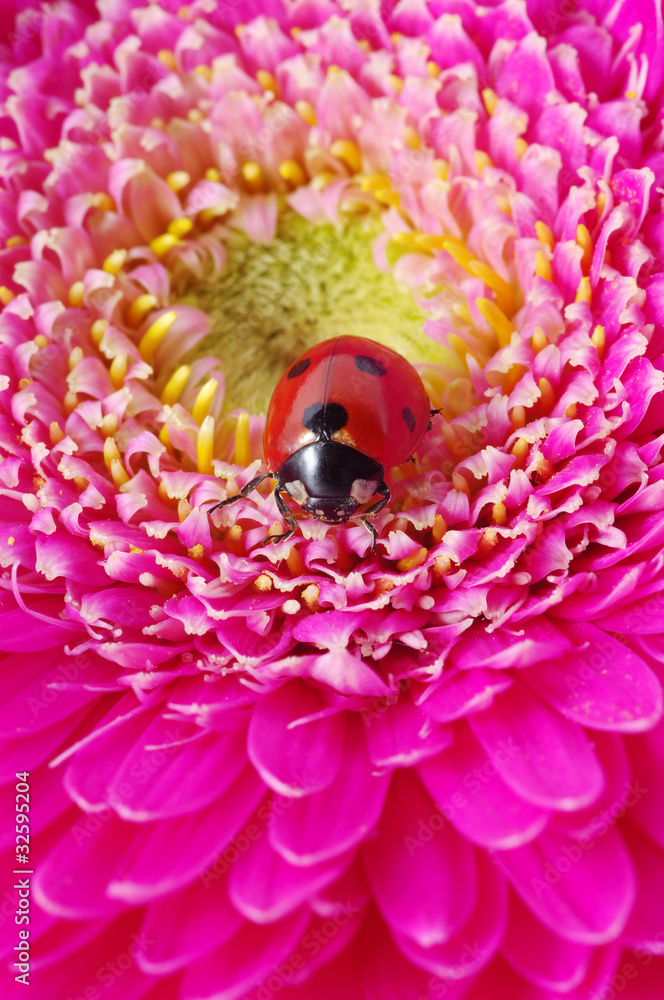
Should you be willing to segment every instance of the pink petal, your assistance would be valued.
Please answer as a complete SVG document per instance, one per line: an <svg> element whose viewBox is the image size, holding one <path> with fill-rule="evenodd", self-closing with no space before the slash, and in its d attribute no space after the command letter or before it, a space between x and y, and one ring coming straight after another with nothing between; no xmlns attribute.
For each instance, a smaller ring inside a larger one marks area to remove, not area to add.
<svg viewBox="0 0 664 1000"><path fill-rule="evenodd" d="M518 973L540 988L566 992L580 985L586 975L592 953L590 945L572 942L561 937L554 931L542 925L515 893L510 893L508 925L501 951Z"/></svg>
<svg viewBox="0 0 664 1000"><path fill-rule="evenodd" d="M496 854L497 862L530 910L549 929L568 940L583 944L596 945L614 940L623 930L634 902L635 894L635 876L631 860L618 833L612 828L602 836L576 841L551 827L535 841L522 847Z"/></svg>
<svg viewBox="0 0 664 1000"><path fill-rule="evenodd" d="M503 768L515 753L514 744L508 744L496 750L495 756L488 756L466 723L460 722L455 728L454 743L450 750L419 766L419 772L429 792L443 813L463 836L480 846L507 849L527 842L539 834L547 822L550 812L520 797L503 780L501 774Z"/></svg>
<svg viewBox="0 0 664 1000"><path fill-rule="evenodd" d="M454 980L474 975L490 961L499 947L504 933L507 913L507 894L505 882L493 863L485 853L477 852L478 884L477 902L470 918L448 941L426 948L402 935L396 935L397 944L412 962L437 976Z"/></svg>
<svg viewBox="0 0 664 1000"><path fill-rule="evenodd" d="M270 840L275 849L291 864L307 865L317 863L342 854L367 836L379 818L389 783L388 777L373 775L359 719L348 719L342 759L338 774L327 789L301 799L276 800L273 807L274 820L270 829Z"/></svg>
<svg viewBox="0 0 664 1000"><path fill-rule="evenodd" d="M426 686L418 702L424 712L432 718L440 722L449 722L486 709L492 704L496 695L508 689L512 683L511 678L499 671L493 671L479 667L471 669L451 670L444 675L439 682Z"/></svg>
<svg viewBox="0 0 664 1000"><path fill-rule="evenodd" d="M475 905L477 890L477 873L471 847L447 823L418 781L406 771L396 770L376 837L368 842L364 850L364 863L379 909L393 931L411 938L424 948L449 940L467 920ZM393 878L398 869L399 877Z"/></svg>
<svg viewBox="0 0 664 1000"><path fill-rule="evenodd" d="M573 811L591 803L601 793L604 783L603 773L582 730L552 710L524 685L517 681L492 707L469 718L475 736L492 759L501 750L510 757L501 771L501 777L517 794L542 807Z"/></svg>
<svg viewBox="0 0 664 1000"><path fill-rule="evenodd" d="M304 910L268 927L263 927L247 924L226 943L188 969L182 981L182 1000L237 1000L258 981L271 972L273 968L288 959L293 952L298 950L309 920L308 912Z"/></svg>
<svg viewBox="0 0 664 1000"><path fill-rule="evenodd" d="M329 715L296 725L291 724L329 708L328 704L316 690L299 680L293 680L261 698L254 709L248 731L247 748L250 759L263 779L273 790L286 796L299 797L327 788L333 781L338 771L343 747L345 721L342 714Z"/></svg>
<svg viewBox="0 0 664 1000"><path fill-rule="evenodd" d="M662 692L660 683L645 661L629 648L596 626L586 622L571 623L561 622L560 627L578 646L553 662L539 664L524 670L522 676L526 683L560 713L580 725L620 732L639 732L652 727L662 715Z"/></svg>
<svg viewBox="0 0 664 1000"><path fill-rule="evenodd" d="M625 938L628 946L640 952L660 955L664 955L664 936L662 924L662 901L664 897L664 851L658 847L645 835L634 826L626 825L623 835L636 869L637 887L637 898L625 930Z"/></svg>
<svg viewBox="0 0 664 1000"><path fill-rule="evenodd" d="M251 768L247 768L225 794L207 808L179 817L141 825L130 852L122 861L108 887L108 893L111 897L125 900L135 905L179 888L188 882L220 856L242 824L250 816L264 794L264 787Z"/></svg>
<svg viewBox="0 0 664 1000"><path fill-rule="evenodd" d="M452 743L452 730L448 727L432 725L427 717L413 702L408 693L403 693L395 705L377 703L375 708L362 713L368 749L372 762L377 768L414 766L421 761L438 754Z"/></svg>

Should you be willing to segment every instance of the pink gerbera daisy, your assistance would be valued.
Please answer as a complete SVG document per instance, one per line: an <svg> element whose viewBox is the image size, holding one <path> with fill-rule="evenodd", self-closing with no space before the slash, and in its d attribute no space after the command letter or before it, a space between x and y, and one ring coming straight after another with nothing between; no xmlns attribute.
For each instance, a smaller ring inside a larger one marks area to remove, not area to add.
<svg viewBox="0 0 664 1000"><path fill-rule="evenodd" d="M20 997L28 981L39 1000L551 1000L660 1000L664 975L664 733L661 721L664 672L664 238L663 27L660 2L412 0L225 0L29 4L16 0L4 5L0 134L0 552L4 598L0 609L3 879L0 996ZM348 332L377 339L417 364L439 416L412 462L391 471L392 502L376 518L377 551L361 523L334 527L304 517L290 540L262 543L284 529L272 492L262 490L209 515L207 503L235 495L262 470L264 411L277 377L309 345ZM12 819L25 785L29 801L29 844Z"/></svg>

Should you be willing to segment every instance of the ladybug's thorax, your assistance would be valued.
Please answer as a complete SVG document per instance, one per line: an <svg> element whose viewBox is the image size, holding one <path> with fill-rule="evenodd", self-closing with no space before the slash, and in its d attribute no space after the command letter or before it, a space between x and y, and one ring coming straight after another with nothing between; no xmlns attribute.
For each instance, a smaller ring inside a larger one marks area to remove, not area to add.
<svg viewBox="0 0 664 1000"><path fill-rule="evenodd" d="M277 472L278 477L291 497L311 515L327 523L342 523L352 517L374 494L383 477L383 466L355 449L334 440L321 440L305 446L297 451L281 465Z"/></svg>

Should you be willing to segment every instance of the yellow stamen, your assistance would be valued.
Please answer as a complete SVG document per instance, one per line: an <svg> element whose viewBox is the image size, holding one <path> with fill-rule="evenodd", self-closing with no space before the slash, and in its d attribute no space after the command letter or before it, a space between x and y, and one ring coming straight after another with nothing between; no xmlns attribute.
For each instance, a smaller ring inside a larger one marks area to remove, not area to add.
<svg viewBox="0 0 664 1000"><path fill-rule="evenodd" d="M167 232L179 239L183 237L189 233L193 227L193 223L191 219L186 217L181 217L175 219L170 222L167 228Z"/></svg>
<svg viewBox="0 0 664 1000"><path fill-rule="evenodd" d="M388 189L391 185L389 177L383 174L368 174L361 177L360 185L363 191L372 191Z"/></svg>
<svg viewBox="0 0 664 1000"><path fill-rule="evenodd" d="M108 273L115 275L119 273L126 261L129 252L125 249L117 249L108 255L102 265L102 269Z"/></svg>
<svg viewBox="0 0 664 1000"><path fill-rule="evenodd" d="M300 117L310 126L315 126L317 123L317 117L314 105L305 100L298 100L295 104L295 110Z"/></svg>
<svg viewBox="0 0 664 1000"><path fill-rule="evenodd" d="M454 472L452 476L452 484L454 489L458 492L464 492L470 500L471 493L469 485L467 480L463 474L456 472Z"/></svg>
<svg viewBox="0 0 664 1000"><path fill-rule="evenodd" d="M492 522L497 525L504 525L508 520L507 510L504 503L500 502L492 505L491 516Z"/></svg>
<svg viewBox="0 0 664 1000"><path fill-rule="evenodd" d="M13 248L27 245L29 241L26 237L19 235L15 235L8 238L6 244L7 248Z"/></svg>
<svg viewBox="0 0 664 1000"><path fill-rule="evenodd" d="M176 68L176 64L173 52L169 50L163 49L158 52L157 59L173 72Z"/></svg>
<svg viewBox="0 0 664 1000"><path fill-rule="evenodd" d="M8 288L3 285L0 288L0 301L4 307L15 298L15 294Z"/></svg>
<svg viewBox="0 0 664 1000"><path fill-rule="evenodd" d="M154 239L150 242L150 247L156 256L160 258L168 253L172 248L178 244L178 239L171 233L164 233Z"/></svg>
<svg viewBox="0 0 664 1000"><path fill-rule="evenodd" d="M235 451L234 460L235 464L247 466L251 462L250 445L250 418L248 413L243 413L239 415L235 431Z"/></svg>
<svg viewBox="0 0 664 1000"><path fill-rule="evenodd" d="M520 405L516 405L510 410L509 415L510 423L514 430L524 427L526 423L526 412L524 407Z"/></svg>
<svg viewBox="0 0 664 1000"><path fill-rule="evenodd" d="M195 67L195 72L208 82L212 80L213 73L211 67L204 64L200 64Z"/></svg>
<svg viewBox="0 0 664 1000"><path fill-rule="evenodd" d="M536 275L548 281L552 281L552 270L551 263L542 251L537 251L535 257L535 271Z"/></svg>
<svg viewBox="0 0 664 1000"><path fill-rule="evenodd" d="M449 164L447 161L440 159L436 159L432 161L432 167L437 177L443 181L447 180L449 173Z"/></svg>
<svg viewBox="0 0 664 1000"><path fill-rule="evenodd" d="M419 242L418 239L422 234L414 232L410 230L399 232L392 233L392 241L398 245L411 249L419 250L424 249Z"/></svg>
<svg viewBox="0 0 664 1000"><path fill-rule="evenodd" d="M42 334L37 334L34 338L34 342L36 346L40 349L42 349L48 346L49 340Z"/></svg>
<svg viewBox="0 0 664 1000"><path fill-rule="evenodd" d="M138 296L127 309L126 318L128 325L134 328L138 327L149 313L158 306L158 299L152 293L146 293Z"/></svg>
<svg viewBox="0 0 664 1000"><path fill-rule="evenodd" d="M581 280L578 287L575 298L575 302L586 302L590 304L592 300L592 291L589 278L584 276Z"/></svg>
<svg viewBox="0 0 664 1000"><path fill-rule="evenodd" d="M515 141L515 150L517 158L520 162L528 148L528 143L521 137L517 137Z"/></svg>
<svg viewBox="0 0 664 1000"><path fill-rule="evenodd" d="M480 313L493 329L498 337L499 348L505 347L510 343L514 327L502 311L496 304L489 300L484 298L478 298L475 302Z"/></svg>
<svg viewBox="0 0 664 1000"><path fill-rule="evenodd" d="M493 115L498 103L498 98L495 92L490 88L486 88L482 90L482 96L487 112L490 116Z"/></svg>
<svg viewBox="0 0 664 1000"><path fill-rule="evenodd" d="M595 329L591 337L591 340L596 349L599 360L602 360L604 354L606 341L605 332L605 328L599 324Z"/></svg>
<svg viewBox="0 0 664 1000"><path fill-rule="evenodd" d="M531 345L535 354L537 354L549 344L544 330L539 326L537 326L531 339Z"/></svg>
<svg viewBox="0 0 664 1000"><path fill-rule="evenodd" d="M51 445L54 446L64 439L65 435L57 422L54 421L50 423L49 434Z"/></svg>
<svg viewBox="0 0 664 1000"><path fill-rule="evenodd" d="M69 355L68 360L68 368L70 372L83 360L84 356L83 349L78 346L73 348Z"/></svg>
<svg viewBox="0 0 664 1000"><path fill-rule="evenodd" d="M419 248L431 251L436 250L444 250L449 240L449 237L442 235L417 233L415 239L416 244Z"/></svg>
<svg viewBox="0 0 664 1000"><path fill-rule="evenodd" d="M536 233L537 237L541 242L545 243L553 250L555 246L555 238L552 231L548 225L541 221L537 221L535 224Z"/></svg>
<svg viewBox="0 0 664 1000"><path fill-rule="evenodd" d="M186 498L180 498L177 509L178 519L180 523L184 522L191 512L192 506Z"/></svg>
<svg viewBox="0 0 664 1000"><path fill-rule="evenodd" d="M185 188L192 181L189 173L183 170L177 170L168 174L165 179L167 184L173 192L177 193Z"/></svg>
<svg viewBox="0 0 664 1000"><path fill-rule="evenodd" d="M475 262L475 257L463 244L453 238L446 237L443 248L458 264L470 273L470 266L471 262Z"/></svg>
<svg viewBox="0 0 664 1000"><path fill-rule="evenodd" d="M219 170L215 167L207 168L204 175L207 180L214 182L219 182L221 179L221 174Z"/></svg>
<svg viewBox="0 0 664 1000"><path fill-rule="evenodd" d="M487 265L477 260L469 261L468 268L473 275L480 278L485 284L495 292L500 307L507 315L511 315L515 310L515 302L513 290L507 281L506 281L491 268Z"/></svg>
<svg viewBox="0 0 664 1000"><path fill-rule="evenodd" d="M539 388L541 395L538 407L540 414L544 415L550 413L555 404L555 392L548 379L542 376L539 380Z"/></svg>
<svg viewBox="0 0 664 1000"><path fill-rule="evenodd" d="M116 441L112 436L105 439L103 447L103 456L106 467L110 470L112 462L120 459L120 453Z"/></svg>
<svg viewBox="0 0 664 1000"><path fill-rule="evenodd" d="M173 406L178 400L188 380L191 370L189 366L185 365L179 367L169 379L161 395L161 402L166 405Z"/></svg>
<svg viewBox="0 0 664 1000"><path fill-rule="evenodd" d="M118 417L114 412L106 415L102 418L101 430L103 438L110 438L115 434L118 429L119 423Z"/></svg>
<svg viewBox="0 0 664 1000"><path fill-rule="evenodd" d="M321 191L325 189L330 182L338 179L339 176L329 171L322 171L315 175L311 182L311 187L317 191Z"/></svg>
<svg viewBox="0 0 664 1000"><path fill-rule="evenodd" d="M400 93L404 86L404 82L403 78L394 73L389 74L389 79L392 86L397 93Z"/></svg>
<svg viewBox="0 0 664 1000"><path fill-rule="evenodd" d="M639 97L638 96L637 92L633 91L626 91L624 95L625 99L636 99Z"/></svg>
<svg viewBox="0 0 664 1000"><path fill-rule="evenodd" d="M604 191L599 191L596 200L597 216L601 217L605 209L606 205L606 195Z"/></svg>
<svg viewBox="0 0 664 1000"><path fill-rule="evenodd" d="M338 139L333 142L330 147L330 154L335 157L344 161L353 173L359 173L362 165L362 159L360 151L356 143L350 140Z"/></svg>
<svg viewBox="0 0 664 1000"><path fill-rule="evenodd" d="M407 572L410 570L422 565L425 561L429 552L425 547L421 547L408 556L396 562L396 567L399 572Z"/></svg>
<svg viewBox="0 0 664 1000"><path fill-rule="evenodd" d="M102 211L116 211L116 205L114 199L106 192L99 192L92 195L91 202L94 207Z"/></svg>
<svg viewBox="0 0 664 1000"><path fill-rule="evenodd" d="M485 152L481 150L475 150L475 163L477 171L480 173L488 166L492 166L493 164L489 155Z"/></svg>
<svg viewBox="0 0 664 1000"><path fill-rule="evenodd" d="M92 339L96 346L99 346L102 340L108 325L108 321L104 319L98 319L93 322L90 333Z"/></svg>
<svg viewBox="0 0 664 1000"><path fill-rule="evenodd" d="M84 285L82 281L77 281L72 284L69 289L69 302L72 307L78 307L82 305L85 291Z"/></svg>
<svg viewBox="0 0 664 1000"><path fill-rule="evenodd" d="M403 131L404 139L408 147L414 149L421 149L421 141L419 133L411 126L406 126Z"/></svg>
<svg viewBox="0 0 664 1000"><path fill-rule="evenodd" d="M270 592L273 588L273 582L271 577L266 574L261 574L252 582L252 589L259 593L265 593ZM295 549L290 551L296 551Z"/></svg>
<svg viewBox="0 0 664 1000"><path fill-rule="evenodd" d="M125 469L122 463L118 458L111 463L110 471L111 476L116 487L119 489L128 482L130 478Z"/></svg>
<svg viewBox="0 0 664 1000"><path fill-rule="evenodd" d="M511 454L515 456L516 461L513 467L515 470L524 466L529 449L529 445L526 439L522 437L519 437L512 447Z"/></svg>
<svg viewBox="0 0 664 1000"><path fill-rule="evenodd" d="M322 610L318 600L320 593L320 587L315 584L311 584L302 590L301 597L310 612L317 612Z"/></svg>
<svg viewBox="0 0 664 1000"><path fill-rule="evenodd" d="M188 120L195 124L200 124L203 120L204 117L203 114L199 108L193 107L187 112L187 116Z"/></svg>
<svg viewBox="0 0 664 1000"><path fill-rule="evenodd" d="M263 90L270 91L277 96L278 90L277 83L275 77L269 71L263 70L258 70L256 77L259 84L263 89Z"/></svg>
<svg viewBox="0 0 664 1000"><path fill-rule="evenodd" d="M302 168L298 162L294 160L286 160L280 164L279 171L280 176L295 188L301 186L306 182L307 178Z"/></svg>
<svg viewBox="0 0 664 1000"><path fill-rule="evenodd" d="M447 525L443 517L439 514L434 517L434 523L431 530L433 539L435 543L439 543L444 536L447 530Z"/></svg>
<svg viewBox="0 0 664 1000"><path fill-rule="evenodd" d="M299 550L295 547L293 547L286 558L286 563L293 577L300 577L306 570L303 558Z"/></svg>
<svg viewBox="0 0 664 1000"><path fill-rule="evenodd" d="M440 66L433 60L428 61L426 66L427 74L431 77L435 79L439 77L442 71Z"/></svg>
<svg viewBox="0 0 664 1000"><path fill-rule="evenodd" d="M253 161L246 161L242 167L242 174L245 181L251 192L255 193L260 192L263 188L263 173L259 164Z"/></svg>
<svg viewBox="0 0 664 1000"><path fill-rule="evenodd" d="M199 472L203 474L212 474L213 470L212 462L214 447L215 423L214 418L208 415L203 421L198 434L197 445L197 467Z"/></svg>
<svg viewBox="0 0 664 1000"><path fill-rule="evenodd" d="M173 450L172 445L168 431L167 425L165 423L160 431L158 436L160 443L164 445L168 450L171 454Z"/></svg>
<svg viewBox="0 0 664 1000"><path fill-rule="evenodd" d="M128 367L128 359L126 353L122 352L114 357L110 367L110 379L114 389L119 390L123 386Z"/></svg>
<svg viewBox="0 0 664 1000"><path fill-rule="evenodd" d="M64 398L63 405L66 414L69 415L75 410L78 405L78 398L76 393L70 390L66 394Z"/></svg>
<svg viewBox="0 0 664 1000"><path fill-rule="evenodd" d="M217 380L212 378L207 381L201 388L198 393L192 409L192 415L194 419L200 425L208 414L210 407L219 384Z"/></svg>
<svg viewBox="0 0 664 1000"><path fill-rule="evenodd" d="M142 358L150 364L160 343L173 325L177 318L177 312L174 310L170 310L159 317L151 324L139 342L138 348Z"/></svg>
<svg viewBox="0 0 664 1000"><path fill-rule="evenodd" d="M574 401L565 408L564 415L570 419L575 419L577 415L577 405Z"/></svg>
<svg viewBox="0 0 664 1000"><path fill-rule="evenodd" d="M582 249L583 253L581 261L581 268L585 275L590 269L593 256L593 245L590 233L587 227L583 224L577 225L576 238L577 243Z"/></svg>
<svg viewBox="0 0 664 1000"><path fill-rule="evenodd" d="M387 189L385 190L379 190L374 192L374 196L379 202L396 208L400 208L401 204L400 196L398 192L391 189Z"/></svg>

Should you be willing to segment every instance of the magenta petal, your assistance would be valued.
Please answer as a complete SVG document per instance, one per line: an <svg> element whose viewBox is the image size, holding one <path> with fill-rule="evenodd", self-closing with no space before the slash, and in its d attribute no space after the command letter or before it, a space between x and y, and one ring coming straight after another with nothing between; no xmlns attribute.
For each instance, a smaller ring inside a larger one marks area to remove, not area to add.
<svg viewBox="0 0 664 1000"><path fill-rule="evenodd" d="M527 980L544 989L560 990L566 992L581 984L587 972L592 952L591 946L566 940L540 923L516 894L512 892L509 899L509 916L507 930L502 945L502 952L514 968Z"/></svg>
<svg viewBox="0 0 664 1000"><path fill-rule="evenodd" d="M422 711L439 722L449 722L483 710L492 704L496 695L508 689L512 683L511 678L499 670L494 671L478 667L471 669L452 670L445 674L438 683L426 688L418 703Z"/></svg>
<svg viewBox="0 0 664 1000"><path fill-rule="evenodd" d="M502 778L517 794L542 807L572 811L591 803L601 793L604 783L603 773L587 739L580 727L558 715L518 680L513 687L502 695L496 703L485 711L470 717L469 721L476 736L491 759L501 752L509 757L501 771Z"/></svg>
<svg viewBox="0 0 664 1000"><path fill-rule="evenodd" d="M136 827L119 819L109 810L90 816L82 815L55 845L43 861L33 879L33 888L36 901L48 911L64 918L77 919L116 915L124 905L106 896L106 887L123 855L127 852L138 831Z"/></svg>
<svg viewBox="0 0 664 1000"><path fill-rule="evenodd" d="M664 891L664 851L654 843L636 827L627 825L623 832L624 837L636 869L637 885L637 898L625 930L626 943L635 950L651 954L664 955L664 929L662 922Z"/></svg>
<svg viewBox="0 0 664 1000"><path fill-rule="evenodd" d="M273 806L274 820L270 829L270 840L276 850L291 864L309 865L336 857L354 846L370 832L380 815L389 783L389 777L373 775L360 721L351 717L348 721L341 765L336 778L327 789L304 798L284 801L277 799Z"/></svg>
<svg viewBox="0 0 664 1000"><path fill-rule="evenodd" d="M658 727L651 732L636 736L628 741L626 746L632 770L633 784L626 790L635 801L633 807L630 799L630 817L664 850L664 786L661 781L664 770L664 724L660 723Z"/></svg>
<svg viewBox="0 0 664 1000"><path fill-rule="evenodd" d="M662 688L656 676L641 657L613 637L590 623L583 622L573 623L561 622L560 626L579 647L550 663L541 663L524 670L522 675L527 684L559 712L575 722L593 728L622 732L639 732L652 727L662 715Z"/></svg>
<svg viewBox="0 0 664 1000"><path fill-rule="evenodd" d="M205 809L179 817L142 825L129 853L123 860L108 887L108 895L136 904L174 890L185 884L216 858L231 841L232 837L258 804L264 793L264 786L251 768L247 768L226 793Z"/></svg>
<svg viewBox="0 0 664 1000"><path fill-rule="evenodd" d="M374 710L362 713L369 755L376 768L414 766L419 762L436 755L452 743L452 731L450 727L437 726L415 705L408 694L404 692L395 705L379 704Z"/></svg>
<svg viewBox="0 0 664 1000"><path fill-rule="evenodd" d="M298 797L322 790L330 785L338 772L343 745L345 722L342 714L329 715L296 725L291 724L325 710L329 706L318 692L301 681L296 680L287 683L259 700L253 712L248 730L247 749L250 759L265 782L276 792L289 796Z"/></svg>
<svg viewBox="0 0 664 1000"><path fill-rule="evenodd" d="M149 975L167 975L208 954L238 933L245 921L233 907L227 897L226 879L212 870L201 873L197 879L184 889L152 903L147 909L142 929L146 942L145 952L139 958L140 967Z"/></svg>
<svg viewBox="0 0 664 1000"><path fill-rule="evenodd" d="M417 965L439 977L457 980L475 974L489 962L499 947L505 929L507 913L507 894L505 881L486 853L477 852L478 892L475 908L470 918L448 941L425 948L404 935L396 935L397 944L408 958Z"/></svg>
<svg viewBox="0 0 664 1000"><path fill-rule="evenodd" d="M577 841L550 827L535 841L522 847L496 854L497 861L527 906L542 923L555 933L569 940L583 944L596 945L614 940L624 928L635 898L635 874L629 855L617 831L612 827L604 835Z"/></svg>
<svg viewBox="0 0 664 1000"><path fill-rule="evenodd" d="M257 982L270 973L275 966L288 959L291 953L298 950L309 920L308 910L303 910L267 928L245 923L240 931L226 943L204 958L186 972L182 984L182 1000L237 1000Z"/></svg>
<svg viewBox="0 0 664 1000"><path fill-rule="evenodd" d="M419 766L419 772L429 792L443 813L463 836L481 846L507 849L527 842L539 834L546 824L550 815L548 811L520 797L502 780L501 770L508 761L510 749L499 748L495 757L489 757L473 735L467 724L461 722L456 725L453 745L449 751Z"/></svg>
<svg viewBox="0 0 664 1000"><path fill-rule="evenodd" d="M477 890L477 873L472 849L448 824L419 782L405 771L397 770L394 774L376 838L368 842L364 850L364 861L368 878L381 913L393 931L411 938L424 948L449 940L467 920L475 905ZM399 877L393 878L398 869Z"/></svg>
<svg viewBox="0 0 664 1000"><path fill-rule="evenodd" d="M233 905L250 921L261 924L270 923L282 918L307 902L312 895L335 880L350 863L347 855L329 861L309 866L293 865L286 861L272 847L266 834L266 828L255 827L254 839L234 864L230 872L228 891Z"/></svg>

